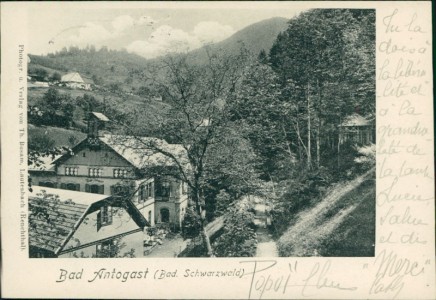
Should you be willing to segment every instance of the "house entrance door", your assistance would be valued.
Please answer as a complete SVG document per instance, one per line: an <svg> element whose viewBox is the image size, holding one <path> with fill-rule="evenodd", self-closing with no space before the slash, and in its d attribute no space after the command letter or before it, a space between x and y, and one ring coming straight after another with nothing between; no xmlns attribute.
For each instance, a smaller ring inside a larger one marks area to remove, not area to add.
<svg viewBox="0 0 436 300"><path fill-rule="evenodd" d="M169 210L165 208L162 208L160 212L161 216L161 222L166 223L170 222L169 221L170 213L169 215Z"/></svg>

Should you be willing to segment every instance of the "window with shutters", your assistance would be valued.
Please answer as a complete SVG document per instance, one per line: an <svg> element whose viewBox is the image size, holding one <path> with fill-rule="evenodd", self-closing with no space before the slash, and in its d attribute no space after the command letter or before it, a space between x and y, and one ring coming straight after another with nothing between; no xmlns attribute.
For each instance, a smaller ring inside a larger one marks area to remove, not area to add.
<svg viewBox="0 0 436 300"><path fill-rule="evenodd" d="M147 182L147 190L146 188L147 193L146 197L148 198L152 198L153 196L153 182L149 182L148 184Z"/></svg>
<svg viewBox="0 0 436 300"><path fill-rule="evenodd" d="M65 189L75 191L80 191L80 184L71 183L67 183L65 186Z"/></svg>
<svg viewBox="0 0 436 300"><path fill-rule="evenodd" d="M85 192L99 194L104 194L104 185L92 184L86 184L85 187Z"/></svg>
<svg viewBox="0 0 436 300"><path fill-rule="evenodd" d="M40 181L39 184L39 186L54 188L56 187L56 184L52 182L46 182Z"/></svg>
<svg viewBox="0 0 436 300"><path fill-rule="evenodd" d="M89 167L88 172L89 177L101 177L102 175L102 169L100 168L90 168Z"/></svg>
<svg viewBox="0 0 436 300"><path fill-rule="evenodd" d="M70 176L77 176L78 174L78 167L65 167L65 175Z"/></svg>
<svg viewBox="0 0 436 300"><path fill-rule="evenodd" d="M139 193L138 200L139 198L139 203L141 203L147 200L148 199L153 197L153 182L148 182L150 183L142 184L139 189Z"/></svg>
<svg viewBox="0 0 436 300"><path fill-rule="evenodd" d="M145 201L146 193L146 185L141 185L139 189L138 201L139 203L143 203Z"/></svg>
<svg viewBox="0 0 436 300"><path fill-rule="evenodd" d="M112 207L108 205L105 205L100 208L100 222L101 226L104 226L112 224Z"/></svg>

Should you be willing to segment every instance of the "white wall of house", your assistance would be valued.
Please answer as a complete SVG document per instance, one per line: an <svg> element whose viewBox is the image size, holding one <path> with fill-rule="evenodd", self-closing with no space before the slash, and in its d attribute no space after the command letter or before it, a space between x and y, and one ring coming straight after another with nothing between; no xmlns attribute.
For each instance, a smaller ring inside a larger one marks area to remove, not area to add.
<svg viewBox="0 0 436 300"><path fill-rule="evenodd" d="M143 247L144 233L142 232L137 232L124 236L120 239L120 243L124 243L127 245L121 249L119 255L121 256L125 253L129 251L133 248L135 257L144 257L144 252ZM64 253L58 256L61 258L73 258L76 256L80 257L82 252L84 257L92 257L97 255L97 243L96 243L84 248L82 248L77 250Z"/></svg>
<svg viewBox="0 0 436 300"><path fill-rule="evenodd" d="M154 179L150 178L152 179L134 180L135 186L135 190L139 191L135 195L133 202L138 209L150 224L153 226L155 225L155 209L154 186ZM144 192L142 191L141 186L145 187L144 188ZM151 188L151 192L147 192L149 188Z"/></svg>
<svg viewBox="0 0 436 300"><path fill-rule="evenodd" d="M68 184L79 191L86 192L91 192L86 189L86 185L93 186L93 192L112 195L112 191L111 187L121 184L129 184L133 190L139 191L130 199L140 211L145 218L153 225L162 222L162 215L161 210L165 208L169 210L169 222L181 227L181 221L188 205L187 186L183 187L181 181L170 178L163 179L170 184L170 193L169 197L160 197L156 192L156 185L153 178L139 179L135 176L133 166L122 158L112 150L103 145L100 149L94 150L87 148L81 150L58 166L57 171L57 175L41 172L33 172L31 175L32 180L35 185L40 185L40 182L50 182L55 183L55 188L68 188L64 185ZM140 193L140 185L152 184L152 192L151 196L141 200ZM114 175L114 170L126 170L128 175L123 178L116 178ZM99 177L90 177L89 168L100 170ZM74 175L66 175L71 173L74 168Z"/></svg>
<svg viewBox="0 0 436 300"><path fill-rule="evenodd" d="M67 243L62 252L69 249L73 249L86 244L91 244L90 246L76 251L78 256L82 250L86 256L91 256L96 253L97 245L101 240L113 237L122 234L128 233L139 229L139 227L124 208L116 207L112 207L112 224L102 225L99 229L97 223L97 217L100 211L98 210L88 214ZM122 241L126 242L126 246L121 250L125 252L134 247L136 253L137 252L142 253L143 247L144 234L142 230L138 232L129 234L121 238ZM72 252L66 256L68 257L72 256Z"/></svg>
<svg viewBox="0 0 436 300"><path fill-rule="evenodd" d="M170 187L171 191L169 197L160 197L156 196L155 204L156 222L161 223L165 221L166 216L164 210L168 210L169 214L169 222L179 227L180 227L185 213L188 205L188 201L187 188L182 186L182 181L168 178L163 180L170 183Z"/></svg>
<svg viewBox="0 0 436 300"><path fill-rule="evenodd" d="M105 167L104 171L103 176L109 177L113 177L113 169L118 168L125 168L131 171L133 170L133 167L125 160L111 150L102 145L102 148L98 150L93 150L89 148L86 148L79 151L73 156L71 157L64 163L59 166L59 172L62 172L66 166L82 166L84 167L79 169L79 175L88 176L88 166ZM130 178L134 178L134 174L130 173L129 172Z"/></svg>

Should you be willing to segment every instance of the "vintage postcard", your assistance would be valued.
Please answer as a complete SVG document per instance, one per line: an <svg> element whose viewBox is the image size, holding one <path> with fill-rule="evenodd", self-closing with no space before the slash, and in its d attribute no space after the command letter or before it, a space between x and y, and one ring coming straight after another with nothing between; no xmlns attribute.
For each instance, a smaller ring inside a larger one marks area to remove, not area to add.
<svg viewBox="0 0 436 300"><path fill-rule="evenodd" d="M433 299L435 295L435 235L433 98L431 2L356 2L118 2L40 2L2 3L2 103L2 296L9 298L261 299Z"/></svg>

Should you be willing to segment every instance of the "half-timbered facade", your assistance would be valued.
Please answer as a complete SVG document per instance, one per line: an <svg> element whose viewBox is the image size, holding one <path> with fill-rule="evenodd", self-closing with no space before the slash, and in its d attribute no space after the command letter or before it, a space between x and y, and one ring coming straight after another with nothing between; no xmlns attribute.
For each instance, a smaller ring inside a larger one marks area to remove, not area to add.
<svg viewBox="0 0 436 300"><path fill-rule="evenodd" d="M88 126L88 137L72 148L72 153L67 153L54 160L50 165L49 161L44 168L35 168L30 171L32 184L36 185L83 192L108 195L130 199L151 225L158 223L170 223L176 227L180 227L188 202L187 186L182 181L166 176L148 176L143 170L151 166L172 167L172 162L162 154L146 150L141 146L148 138L143 138L106 134L102 133L102 123L109 121L105 116L99 113L92 113ZM180 145L172 145L161 141L163 146L182 160L185 153Z"/></svg>

